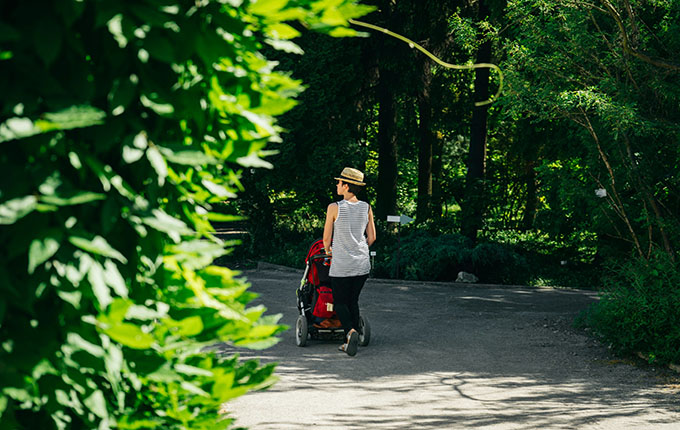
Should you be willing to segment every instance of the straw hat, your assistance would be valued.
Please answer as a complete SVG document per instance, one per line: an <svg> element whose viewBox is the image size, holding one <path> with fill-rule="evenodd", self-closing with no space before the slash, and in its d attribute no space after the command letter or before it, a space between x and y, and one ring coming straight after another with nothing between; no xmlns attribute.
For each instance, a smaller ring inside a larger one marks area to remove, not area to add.
<svg viewBox="0 0 680 430"><path fill-rule="evenodd" d="M363 182L364 178L364 174L360 171L353 168L345 167L342 171L340 177L334 178L337 180L342 180L343 182L355 184L355 185L366 186L365 182Z"/></svg>

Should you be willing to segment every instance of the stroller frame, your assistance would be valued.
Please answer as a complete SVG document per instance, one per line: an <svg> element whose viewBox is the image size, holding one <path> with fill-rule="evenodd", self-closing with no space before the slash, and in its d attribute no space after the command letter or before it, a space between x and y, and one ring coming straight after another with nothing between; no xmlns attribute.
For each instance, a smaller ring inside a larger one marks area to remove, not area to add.
<svg viewBox="0 0 680 430"><path fill-rule="evenodd" d="M344 339L344 332L342 327L321 327L314 324L315 317L313 313L317 298L317 289L322 286L330 286L329 278L322 280L318 270L313 266L321 260L330 260L332 265L331 255L327 254L323 246L323 242L320 238L312 244L305 260L305 270L296 292L298 315L295 328L297 346L302 347L307 344L308 339L319 339L323 338ZM370 325L367 318L361 315L359 322L359 345L366 346L370 343Z"/></svg>

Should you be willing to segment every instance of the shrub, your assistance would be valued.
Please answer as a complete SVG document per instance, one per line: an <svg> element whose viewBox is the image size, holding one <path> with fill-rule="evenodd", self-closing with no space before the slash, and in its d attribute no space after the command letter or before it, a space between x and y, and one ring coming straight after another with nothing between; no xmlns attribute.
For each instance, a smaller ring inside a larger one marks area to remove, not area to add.
<svg viewBox="0 0 680 430"><path fill-rule="evenodd" d="M659 253L650 261L639 259L617 265L605 279L605 285L600 301L592 306L582 317L582 323L590 325L596 334L611 345L615 351L626 354L639 352L644 354L650 362L667 363L680 363L680 265L671 261L667 255Z"/></svg>
<svg viewBox="0 0 680 430"><path fill-rule="evenodd" d="M396 277L398 268L399 277L404 279L423 280L446 281L455 280L458 272L464 269L469 258L470 248L470 241L464 236L455 234L437 235L421 230L416 230L400 240L400 244L392 253L390 276Z"/></svg>
<svg viewBox="0 0 680 430"><path fill-rule="evenodd" d="M331 2L170 1L143 0L57 1L0 2L0 145L0 337L0 429L224 429L232 423L218 413L223 402L272 383L273 366L221 356L204 348L222 340L232 355L237 347L264 348L275 343L282 326L260 306L249 306L255 295L247 291L249 285L229 269L211 264L231 246L215 237L211 222L234 219L213 211L214 205L237 194L242 169L268 166L260 157L267 142L280 140L274 118L296 104L291 98L302 90L301 83L280 72L261 53L262 39L285 50L296 47L288 40L299 32L281 21L303 21L318 31L352 33L349 29L335 27L366 11L348 1Z"/></svg>
<svg viewBox="0 0 680 430"><path fill-rule="evenodd" d="M381 244L379 256L373 275L416 280L445 281L454 281L460 271L472 272L479 277L481 282L498 283L522 283L527 280L529 271L526 260L510 246L494 243L482 243L474 246L467 237L457 234L446 234L440 235L424 230L413 230L398 241L393 238L387 239L389 244Z"/></svg>
<svg viewBox="0 0 680 430"><path fill-rule="evenodd" d="M527 283L530 273L529 267L526 259L515 251L510 246L496 243L480 243L470 252L470 262L471 272L478 276L481 282L501 284L523 284Z"/></svg>

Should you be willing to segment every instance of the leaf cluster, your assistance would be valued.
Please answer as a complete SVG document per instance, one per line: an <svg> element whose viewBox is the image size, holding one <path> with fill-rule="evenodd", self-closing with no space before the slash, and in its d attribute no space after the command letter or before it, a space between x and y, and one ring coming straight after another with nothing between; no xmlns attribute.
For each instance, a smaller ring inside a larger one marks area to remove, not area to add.
<svg viewBox="0 0 680 430"><path fill-rule="evenodd" d="M0 155L0 239L4 245L0 253L0 428L51 429L108 428L217 429L231 425L220 413L223 403L252 389L260 389L273 384L273 366L226 356L204 349L218 342L227 342L226 352L233 354L237 347L265 348L277 342L276 334L284 329L276 316L266 316L264 307L249 305L255 296L238 273L212 264L215 259L230 252L234 244L217 238L212 223L233 221L236 217L215 211L221 203L243 190L242 170L270 166L265 145L280 138L274 117L292 108L302 83L283 73L263 53L263 44L293 50L288 20L297 20L324 33L350 34L346 20L368 11L348 1L251 1L189 2L166 0L84 2L62 0L46 4L37 1L5 2L0 5Z"/></svg>

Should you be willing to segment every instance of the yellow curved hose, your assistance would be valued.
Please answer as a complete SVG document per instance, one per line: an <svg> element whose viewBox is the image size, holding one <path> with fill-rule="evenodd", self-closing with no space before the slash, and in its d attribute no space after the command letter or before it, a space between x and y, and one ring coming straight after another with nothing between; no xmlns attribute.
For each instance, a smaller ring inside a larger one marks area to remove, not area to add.
<svg viewBox="0 0 680 430"><path fill-rule="evenodd" d="M375 25L352 19L348 19L350 23L355 25L364 27L384 33L400 40L408 44L410 48L415 48L422 52L438 64L446 68L460 70L469 70L481 68L487 68L495 70L499 76L499 86L495 95L485 101L475 102L475 106L482 106L490 104L499 97L503 86L503 75L502 71L497 65L489 63L482 63L467 65L457 65L448 63L441 60L417 43L401 35L384 28Z"/></svg>

